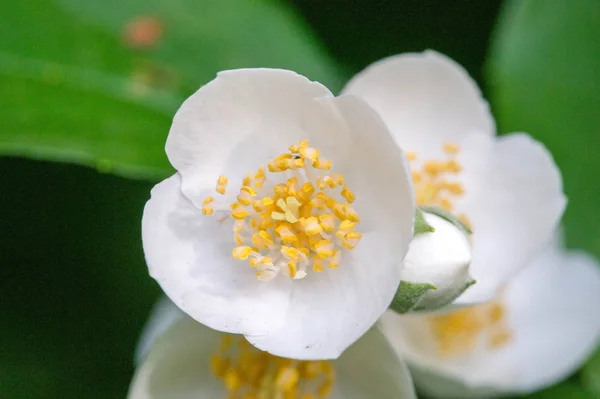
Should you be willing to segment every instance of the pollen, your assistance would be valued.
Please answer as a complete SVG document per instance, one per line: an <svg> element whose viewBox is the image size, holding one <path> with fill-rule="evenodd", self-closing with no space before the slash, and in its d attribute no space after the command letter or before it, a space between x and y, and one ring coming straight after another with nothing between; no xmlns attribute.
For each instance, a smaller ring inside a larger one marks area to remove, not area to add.
<svg viewBox="0 0 600 399"><path fill-rule="evenodd" d="M277 357L257 349L250 344L242 337L229 334L223 334L217 352L210 358L210 366L214 377L222 382L228 399L268 399L272 398L289 399L328 399L332 392L336 377L334 368L331 362L325 361L302 361Z"/></svg>
<svg viewBox="0 0 600 399"><path fill-rule="evenodd" d="M447 142L442 147L444 155L443 159L430 159L424 160L419 158L417 153L411 152L405 153L411 166L413 184L414 184L416 200L418 206L428 206L439 207L449 212L456 213L456 216L468 227L472 230L472 226L470 221L464 213L457 212L457 202L466 195L464 187L460 181L460 174L462 171L462 166L457 158L460 156L460 147L453 143Z"/></svg>
<svg viewBox="0 0 600 399"><path fill-rule="evenodd" d="M511 333L507 326L505 309L499 301L492 302L445 314L430 316L431 329L437 346L438 353L444 357L453 357L463 355L467 355L480 348L492 350L503 347L511 338Z"/></svg>
<svg viewBox="0 0 600 399"><path fill-rule="evenodd" d="M228 182L228 178L225 176L219 176L218 181L217 179L216 191L220 194L222 195L225 194L226 188Z"/></svg>
<svg viewBox="0 0 600 399"><path fill-rule="evenodd" d="M358 246L362 236L358 229L360 222L359 212L352 206L357 204L357 196L348 185L344 176L332 170L333 164L331 160L322 157L318 149L311 146L306 139L289 146L289 152L278 155L242 178L233 203L220 203L212 197L207 197L202 204L202 213L207 216L218 214L218 222L232 224L232 255L234 259L245 261L255 270L256 277L262 281L269 281L280 274L293 279L304 279L310 271L318 273L343 266L344 255ZM218 176L216 190L221 196L226 192L228 181L227 176ZM230 382L234 387L236 378L229 376Z"/></svg>

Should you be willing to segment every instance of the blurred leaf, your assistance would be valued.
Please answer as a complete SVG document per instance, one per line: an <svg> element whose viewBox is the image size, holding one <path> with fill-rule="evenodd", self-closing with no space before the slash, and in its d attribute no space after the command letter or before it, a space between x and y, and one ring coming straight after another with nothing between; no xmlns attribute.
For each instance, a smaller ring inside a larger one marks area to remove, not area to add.
<svg viewBox="0 0 600 399"><path fill-rule="evenodd" d="M557 0L553 1L537 0L524 1L514 0L507 2L500 19L493 43L488 69L493 105L502 132L519 130L526 131L546 144L553 154L562 171L565 189L569 199L569 205L564 220L569 246L581 247L600 255L600 215L598 211L600 146L600 0Z"/></svg>
<svg viewBox="0 0 600 399"><path fill-rule="evenodd" d="M526 398L531 399L593 399L596 397L591 395L582 388L574 384L566 382L562 384L543 390L531 395L526 396Z"/></svg>
<svg viewBox="0 0 600 399"><path fill-rule="evenodd" d="M600 397L600 348L595 354L588 362L582 371L581 376L583 384L587 389L597 397Z"/></svg>
<svg viewBox="0 0 600 399"><path fill-rule="evenodd" d="M212 78L219 70L246 67L280 67L294 70L339 90L342 81L334 65L302 22L282 4L266 1L197 2L192 0L160 1L133 0L125 2L90 0L23 0L16 2L3 2L0 7L3 22L0 26L0 82L4 89L0 114L4 126L0 134L0 153L85 164L103 171L139 178L159 179L173 172L164 153L164 144L172 116L183 99Z"/></svg>

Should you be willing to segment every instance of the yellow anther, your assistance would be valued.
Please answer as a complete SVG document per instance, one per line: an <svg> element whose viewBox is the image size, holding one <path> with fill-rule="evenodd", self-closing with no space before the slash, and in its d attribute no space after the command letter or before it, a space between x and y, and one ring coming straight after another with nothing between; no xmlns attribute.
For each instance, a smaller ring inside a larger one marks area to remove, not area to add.
<svg viewBox="0 0 600 399"><path fill-rule="evenodd" d="M456 174L461 172L462 170L462 168L460 164L453 160L451 160L446 163L446 168L445 168L449 173Z"/></svg>
<svg viewBox="0 0 600 399"><path fill-rule="evenodd" d="M244 220L239 219L235 219L237 220L234 220L233 229L234 233L237 234L241 233L244 229L245 228L245 224Z"/></svg>
<svg viewBox="0 0 600 399"><path fill-rule="evenodd" d="M211 196L209 196L205 198L202 203L205 204L203 205L210 204L212 201L213 203L214 198Z"/></svg>
<svg viewBox="0 0 600 399"><path fill-rule="evenodd" d="M279 198L285 197L287 196L288 188L286 184L280 183L275 186L274 189L275 196Z"/></svg>
<svg viewBox="0 0 600 399"><path fill-rule="evenodd" d="M475 350L480 343L484 343L491 349L498 349L511 339L511 335L507 327L505 310L499 302L492 302L453 312L430 317L431 330L436 341L439 353L443 356L461 356Z"/></svg>
<svg viewBox="0 0 600 399"><path fill-rule="evenodd" d="M332 242L328 240L320 240L314 245L316 253L321 259L325 259L331 257L334 253L334 246Z"/></svg>
<svg viewBox="0 0 600 399"><path fill-rule="evenodd" d="M421 174L417 171L412 171L412 176L413 182L414 184L418 184L421 180Z"/></svg>
<svg viewBox="0 0 600 399"><path fill-rule="evenodd" d="M285 220L290 223L295 223L298 221L299 211L299 206L302 204L294 197L286 197L285 201L281 198L277 200L276 205L284 212L272 212L271 217L276 220Z"/></svg>
<svg viewBox="0 0 600 399"><path fill-rule="evenodd" d="M221 176L223 175L219 176L217 181L216 190L219 194L223 195L225 193L228 180L226 176Z"/></svg>
<svg viewBox="0 0 600 399"><path fill-rule="evenodd" d="M250 258L249 263L251 267L257 267L259 262L258 258Z"/></svg>
<svg viewBox="0 0 600 399"><path fill-rule="evenodd" d="M350 250L354 249L359 242L362 236L361 233L353 231L346 234L342 242L342 244L345 248Z"/></svg>
<svg viewBox="0 0 600 399"><path fill-rule="evenodd" d="M336 185L340 186L343 185L345 180L343 175L339 173L333 173L332 175L331 173L331 178L335 180Z"/></svg>
<svg viewBox="0 0 600 399"><path fill-rule="evenodd" d="M244 240L242 236L237 234L234 237L234 239L237 245L240 246L244 244Z"/></svg>
<svg viewBox="0 0 600 399"><path fill-rule="evenodd" d="M304 158L308 159L312 162L316 162L319 156L319 151L316 149L308 147L303 147L299 148L299 153L303 159Z"/></svg>
<svg viewBox="0 0 600 399"><path fill-rule="evenodd" d="M354 193L350 190L348 186L344 186L341 191L342 198L343 196L349 204L353 203L355 201L355 197Z"/></svg>
<svg viewBox="0 0 600 399"><path fill-rule="evenodd" d="M339 227L341 231L342 230L349 231L355 228L355 223L347 219L341 222Z"/></svg>
<svg viewBox="0 0 600 399"><path fill-rule="evenodd" d="M446 153L451 154L455 154L459 152L459 147L456 145L452 143L446 143L443 145L443 149Z"/></svg>
<svg viewBox="0 0 600 399"><path fill-rule="evenodd" d="M249 246L238 246L234 248L232 252L233 256L235 259L246 260L252 253L252 248Z"/></svg>
<svg viewBox="0 0 600 399"><path fill-rule="evenodd" d="M313 163L313 167L317 169L326 170L327 170L331 169L332 163L331 161L323 158L319 158L314 162Z"/></svg>
<svg viewBox="0 0 600 399"><path fill-rule="evenodd" d="M264 167L260 167L254 177L254 183L257 188L261 188L264 183L266 180L266 176Z"/></svg>
<svg viewBox="0 0 600 399"><path fill-rule="evenodd" d="M446 183L445 185L444 183L444 188L454 195L459 196L465 193L462 185L459 183Z"/></svg>
<svg viewBox="0 0 600 399"><path fill-rule="evenodd" d="M416 160L417 156L418 155L414 152L406 152L406 156L408 160L408 161L412 161Z"/></svg>
<svg viewBox="0 0 600 399"><path fill-rule="evenodd" d="M360 222L360 218L358 213L353 208L348 205L344 205L343 207L344 207L345 218L351 221L352 222L358 223Z"/></svg>
<svg viewBox="0 0 600 399"><path fill-rule="evenodd" d="M335 269L336 268L340 265L341 261L341 251L339 250L335 250L333 255L330 260L328 264L329 268Z"/></svg>
<svg viewBox="0 0 600 399"><path fill-rule="evenodd" d="M335 229L335 216L332 214L327 213L319 215L319 222L324 231L329 233L334 231Z"/></svg>
<svg viewBox="0 0 600 399"><path fill-rule="evenodd" d="M264 197L261 201L263 206L266 207L272 206L274 204L274 200L270 197Z"/></svg>
<svg viewBox="0 0 600 399"><path fill-rule="evenodd" d="M202 208L202 214L205 215L213 215L214 211L214 208L213 208L208 205L203 205Z"/></svg>
<svg viewBox="0 0 600 399"><path fill-rule="evenodd" d="M325 269L325 263L323 259L319 257L315 256L312 260L313 266L313 271L316 272L323 272Z"/></svg>
<svg viewBox="0 0 600 399"><path fill-rule="evenodd" d="M316 235L320 234L323 230L322 226L319 224L319 220L315 217L311 216L303 221L302 225L302 229L303 227L305 233L312 236L312 235Z"/></svg>
<svg viewBox="0 0 600 399"><path fill-rule="evenodd" d="M440 207L447 211L452 211L454 207L451 201L447 199L443 198L445 199L441 199L439 203Z"/></svg>
<svg viewBox="0 0 600 399"><path fill-rule="evenodd" d="M311 198L315 191L315 189L312 183L310 182L305 182L302 186L299 194L301 199L305 201L309 200Z"/></svg>
<svg viewBox="0 0 600 399"><path fill-rule="evenodd" d="M284 244L288 245L292 245L298 242L298 238L291 228L285 223L281 224L275 228L275 230L277 234Z"/></svg>
<svg viewBox="0 0 600 399"><path fill-rule="evenodd" d="M271 236L267 231L263 230L253 234L252 239L253 244L259 248L266 249L271 247L274 243L274 242Z"/></svg>
<svg viewBox="0 0 600 399"><path fill-rule="evenodd" d="M320 190L324 190L327 186L327 185L322 177L319 177L317 180L317 185Z"/></svg>
<svg viewBox="0 0 600 399"><path fill-rule="evenodd" d="M335 370L329 361L301 361L277 357L261 351L255 348L242 337L236 337L233 343L225 346L219 344L217 354L211 358L211 367L215 376L223 382L223 386L226 391L224 397L231 399L325 399L330 397L332 387L335 380ZM298 270L294 276L302 275L302 271Z"/></svg>
<svg viewBox="0 0 600 399"><path fill-rule="evenodd" d="M330 176L325 176L323 179L324 183L328 185L330 189L331 188L335 188L337 184L335 180Z"/></svg>
<svg viewBox="0 0 600 399"><path fill-rule="evenodd" d="M247 176L243 179L242 184L244 186L250 186L252 183L252 178L251 176Z"/></svg>
<svg viewBox="0 0 600 399"><path fill-rule="evenodd" d="M295 278L298 270L296 262L292 261L289 261L287 264L289 274L291 278Z"/></svg>
<svg viewBox="0 0 600 399"><path fill-rule="evenodd" d="M237 198L240 203L244 205L250 205L252 201L252 197L256 195L256 191L252 188L248 186L242 186L238 195Z"/></svg>
<svg viewBox="0 0 600 399"><path fill-rule="evenodd" d="M249 214L248 212L241 204L237 203L233 203L231 206L231 215L234 219L238 219L238 220L246 218Z"/></svg>
<svg viewBox="0 0 600 399"><path fill-rule="evenodd" d="M283 256L287 259L295 261L300 261L302 258L302 253L297 249L293 247L287 246L282 246L282 247L280 251Z"/></svg>

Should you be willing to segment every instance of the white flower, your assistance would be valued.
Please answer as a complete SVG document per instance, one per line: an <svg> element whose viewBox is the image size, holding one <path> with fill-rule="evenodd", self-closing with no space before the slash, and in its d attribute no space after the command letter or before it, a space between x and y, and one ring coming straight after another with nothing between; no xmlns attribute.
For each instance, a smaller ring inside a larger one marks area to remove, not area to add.
<svg viewBox="0 0 600 399"><path fill-rule="evenodd" d="M175 116L165 150L177 173L155 187L144 211L142 227L144 250L150 272L173 302L192 318L218 331L243 334L252 344L275 355L300 359L336 358L373 325L391 302L400 280L399 263L406 253L412 234L415 206L408 164L382 120L362 99L349 95L335 97L323 86L287 70L249 69L223 72L186 100Z"/></svg>
<svg viewBox="0 0 600 399"><path fill-rule="evenodd" d="M472 260L470 271L477 283L467 290L455 303L465 305L485 301L494 296L498 287L507 281L538 253L549 240L565 206L560 175L550 155L544 147L524 134L514 134L496 138L496 128L487 103L482 99L479 89L463 68L443 55L429 51L421 54L405 54L388 58L373 64L350 81L343 92L362 97L379 113L394 135L398 144L406 151L412 167L417 204L441 207L452 212L466 223L472 230Z"/></svg>
<svg viewBox="0 0 600 399"><path fill-rule="evenodd" d="M502 290L500 295L492 302L444 314L421 314L401 315L391 312L385 314L381 322L383 332L398 352L406 357L418 388L431 396L443 398L483 398L531 392L544 388L572 374L594 349L600 337L600 319L597 314L600 301L600 265L584 253L562 251L557 244L553 244Z"/></svg>
<svg viewBox="0 0 600 399"><path fill-rule="evenodd" d="M220 399L275 398L298 399L312 398L327 399L390 399L416 399L411 378L405 364L398 359L379 331L375 328L366 333L338 359L333 361L302 361L280 358L260 351L253 347L241 336L214 331L184 315L170 301L163 301L159 306L143 336L138 359L140 363L130 387L128 399Z"/></svg>
<svg viewBox="0 0 600 399"><path fill-rule="evenodd" d="M410 245L409 250L404 260L404 268L402 272L402 280L411 283L431 284L435 289L426 292L415 305L415 309L436 309L448 304L464 291L473 281L469 273L469 267L471 260L471 248L466 233L450 222L436 215L423 212L424 220L436 231L419 234L415 236Z"/></svg>

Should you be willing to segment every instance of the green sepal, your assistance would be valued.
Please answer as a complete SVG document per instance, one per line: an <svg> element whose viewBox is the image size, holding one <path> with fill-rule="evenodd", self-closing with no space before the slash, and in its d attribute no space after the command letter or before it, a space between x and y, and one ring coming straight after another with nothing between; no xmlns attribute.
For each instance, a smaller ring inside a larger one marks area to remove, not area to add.
<svg viewBox="0 0 600 399"><path fill-rule="evenodd" d="M464 223L451 213L441 208L437 207L422 206L422 207L417 208L421 210L420 211L432 214L442 218L451 223L464 233L468 235L472 235L472 232ZM415 232L416 230L416 222L415 224Z"/></svg>
<svg viewBox="0 0 600 399"><path fill-rule="evenodd" d="M412 311L416 307L423 296L430 290L435 290L438 288L430 283L416 283L404 281L401 281L390 307L393 310L398 313L407 313Z"/></svg>
<svg viewBox="0 0 600 399"><path fill-rule="evenodd" d="M417 207L415 217L414 234L415 236L421 234L427 233L431 233L435 231L435 229L430 225L426 221L422 211L418 208Z"/></svg>
<svg viewBox="0 0 600 399"><path fill-rule="evenodd" d="M438 310L453 303L461 294L465 292L468 288L476 283L476 280L471 279L465 283L462 287L451 294L445 297L441 298L437 301L427 301L427 303L419 303L411 310L415 312L433 311Z"/></svg>

